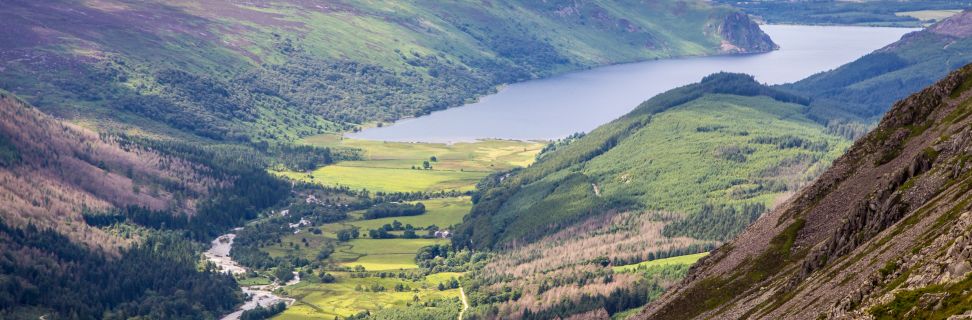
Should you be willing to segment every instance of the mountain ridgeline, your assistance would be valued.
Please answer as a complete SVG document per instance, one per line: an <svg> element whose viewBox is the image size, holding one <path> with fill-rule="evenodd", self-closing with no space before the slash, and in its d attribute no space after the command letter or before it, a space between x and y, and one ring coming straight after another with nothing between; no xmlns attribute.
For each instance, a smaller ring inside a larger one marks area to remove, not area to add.
<svg viewBox="0 0 972 320"><path fill-rule="evenodd" d="M972 243L969 236L972 225L972 160L972 89L972 66L965 66L931 86L895 104L874 130L859 140L822 175L789 201L764 216L735 239L720 248L694 266L683 283L666 293L661 300L648 306L639 319L740 318L806 319L811 318L945 319L955 315L969 316L972 307Z"/></svg>
<svg viewBox="0 0 972 320"><path fill-rule="evenodd" d="M746 226L772 204L777 196L793 190L818 173L849 144L847 139L807 117L809 98L759 84L749 75L721 73L705 77L701 82L674 89L649 99L628 114L585 135L549 146L530 167L492 176L482 182L474 198L475 206L454 237L455 245L481 248L500 247L523 241L531 241L567 226L613 211L667 211L691 219L666 227L666 235L724 241Z"/></svg>
<svg viewBox="0 0 972 320"><path fill-rule="evenodd" d="M972 61L972 12L962 12L941 21L925 29L907 34L899 41L833 70L817 74L792 84L786 84L784 88L805 94L813 98L811 116L824 123L831 120L872 122L878 120L894 102L916 92L940 79L952 71Z"/></svg>
<svg viewBox="0 0 972 320"><path fill-rule="evenodd" d="M287 1L244 3L220 1L26 1L6 1L0 16L0 27L7 31L0 39L0 87L53 115L119 129L135 128L155 133L234 141L291 141L307 135L350 129L363 123L389 121L460 105L493 91L495 86L599 65L670 57L771 51L777 47L748 17L732 8L700 0L643 2L634 0L449 2L423 1L329 1L325 2Z"/></svg>

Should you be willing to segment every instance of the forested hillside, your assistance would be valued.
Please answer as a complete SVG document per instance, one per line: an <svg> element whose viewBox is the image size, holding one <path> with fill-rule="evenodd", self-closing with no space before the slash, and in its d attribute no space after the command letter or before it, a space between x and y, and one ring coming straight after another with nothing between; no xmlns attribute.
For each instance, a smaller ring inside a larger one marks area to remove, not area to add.
<svg viewBox="0 0 972 320"><path fill-rule="evenodd" d="M574 1L407 1L240 2L220 1L150 1L100 0L6 1L0 16L0 69L0 86L53 115L99 126L174 135L184 132L211 139L238 141L286 141L326 131L344 130L365 122L389 121L458 105L494 90L497 85L603 64L678 56L769 51L776 46L754 23L731 8L702 1L664 1L602 0L579 3Z"/></svg>
<svg viewBox="0 0 972 320"><path fill-rule="evenodd" d="M5 254L0 261L0 288L0 318L51 316L58 318L126 318L145 316L152 318L211 318L227 313L243 300L234 279L207 269L199 271L201 242L238 225L290 195L290 185L271 176L264 169L271 165L290 167L323 165L333 159L329 149L277 147L262 151L236 145L203 145L177 141L140 138L118 133L98 133L54 119L6 93L0 92L0 247Z"/></svg>
<svg viewBox="0 0 972 320"><path fill-rule="evenodd" d="M473 210L459 229L454 241L456 245L483 248L507 246L517 242L532 241L561 228L611 211L658 210L672 212L683 219L665 228L665 235L720 241L732 236L773 205L777 197L793 190L817 174L849 144L836 128L828 128L806 118L808 99L758 84L750 76L735 74L714 74L697 83L663 93L643 103L630 113L585 135L551 144L529 168L491 177L480 183Z"/></svg>
<svg viewBox="0 0 972 320"><path fill-rule="evenodd" d="M671 291L639 317L644 319L737 318L805 319L810 318L949 319L970 317L972 308L972 247L969 236L972 225L969 154L972 147L972 106L972 66L966 66L918 93L896 103L875 129L854 144L828 171L789 201L760 219L739 236L696 265L683 283Z"/></svg>
<svg viewBox="0 0 972 320"><path fill-rule="evenodd" d="M490 318L542 319L603 310L609 314L638 307L662 290L681 273L615 274L605 268L706 251L737 234L779 201L822 172L851 143L836 129L821 125L806 117L808 99L761 85L748 75L720 73L708 76L700 82L672 90L644 102L632 112L585 135L579 135L548 145L531 167L493 175L480 183L471 213L457 229L452 243L459 247L506 248L486 267L463 278L477 314ZM516 288L524 298L503 299L505 288Z"/></svg>
<svg viewBox="0 0 972 320"><path fill-rule="evenodd" d="M972 61L972 12L963 12L922 30L905 35L901 40L832 71L823 72L784 87L805 93L813 98L811 116L825 123L830 119L856 119L868 122L874 121L882 116L894 102L920 90L956 69Z"/></svg>

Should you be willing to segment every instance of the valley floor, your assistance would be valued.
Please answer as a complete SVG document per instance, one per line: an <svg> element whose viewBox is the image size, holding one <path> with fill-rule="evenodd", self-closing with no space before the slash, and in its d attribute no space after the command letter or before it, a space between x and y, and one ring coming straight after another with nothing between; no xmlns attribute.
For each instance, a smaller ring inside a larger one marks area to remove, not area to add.
<svg viewBox="0 0 972 320"><path fill-rule="evenodd" d="M529 165L543 146L540 142L505 141L493 140L457 144L401 143L346 139L337 135L330 134L306 138L305 144L323 147L360 149L364 160L340 162L307 172L279 170L274 173L292 180L379 193L426 193L430 198L408 203L422 203L427 211L421 215L366 219L363 210L351 211L345 220L312 226L322 232L312 232L305 226L294 226L294 233L282 236L277 243L259 247L273 258L304 258L313 261L323 247L333 247L333 252L326 260L339 269L326 272L335 278L332 282L324 283L313 274L299 283L282 287L277 293L295 301L275 319L299 319L344 318L394 307L407 307L421 304L443 319L459 318L468 305L461 287L448 285L463 276L461 272L435 272L425 275L416 262L416 255L423 247L450 244L447 237L428 238L425 231L433 226L443 230L461 222L472 206L472 200L464 193L474 190L476 183L489 173ZM394 225L414 227L422 238L404 239L402 230L387 231L395 239L373 239L367 232ZM351 229L361 230L360 237L341 241L338 232ZM271 282L264 275L239 281L241 285Z"/></svg>

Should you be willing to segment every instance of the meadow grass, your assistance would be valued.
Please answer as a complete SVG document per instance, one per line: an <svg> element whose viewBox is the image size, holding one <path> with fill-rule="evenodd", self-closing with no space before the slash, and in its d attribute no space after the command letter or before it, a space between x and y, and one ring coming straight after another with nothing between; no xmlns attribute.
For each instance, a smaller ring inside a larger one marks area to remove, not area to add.
<svg viewBox="0 0 972 320"><path fill-rule="evenodd" d="M403 306L417 298L421 301L443 298L459 298L459 289L452 289L439 291L436 285L453 277L459 278L459 273L442 273L431 275L420 281L414 281L395 278L379 278L375 277L361 278L351 278L347 272L333 272L338 281L328 284L304 282L286 288L287 295L294 298L298 301L275 319L329 319L337 316L346 317L365 310L376 310L396 306ZM354 290L356 287L369 288L377 284L387 289L381 292L363 291ZM396 292L392 289L397 283L407 286L412 290L403 292Z"/></svg>
<svg viewBox="0 0 972 320"><path fill-rule="evenodd" d="M348 267L360 265L371 271L380 271L418 268L414 260L416 254L420 248L430 245L448 243L449 239L373 239L363 238L355 239L345 242L339 242L335 239L334 233L325 231L323 234L319 235L303 231L298 234L287 235L281 239L281 243L260 248L272 257L284 257L290 255L315 260L322 247L326 245L333 245L335 250L330 257L332 261ZM304 245L302 239L306 240L308 244Z"/></svg>
<svg viewBox="0 0 972 320"><path fill-rule="evenodd" d="M345 224L359 227L363 231L380 228L386 224L391 224L396 220L404 224L410 224L417 228L435 225L441 228L447 227L461 222L463 217L468 213L472 205L472 203L469 197L458 197L456 198L443 198L418 201L424 204L426 208L426 213L416 216L394 217L366 220L351 221ZM362 212L353 212L352 215L358 215Z"/></svg>
<svg viewBox="0 0 972 320"><path fill-rule="evenodd" d="M495 140L451 144L433 143L405 143L346 139L334 133L307 137L303 142L310 145L336 148L352 148L361 150L365 159L361 161L345 161L319 168L311 172L274 171L279 175L295 180L317 183L329 186L344 186L355 190L364 189L375 192L406 192L473 191L476 183L491 172L526 166L532 163L543 144L538 142ZM424 161L430 161L432 170L421 169ZM437 161L431 161L432 156Z"/></svg>
<svg viewBox="0 0 972 320"><path fill-rule="evenodd" d="M433 156L437 157L438 163L432 163L433 168L441 168L445 170L484 171L492 171L508 169L514 167L526 166L532 163L536 155L545 144L540 142L501 140L482 140L474 142L464 142L448 144L442 143L418 143L363 140L345 138L337 134L323 134L303 138L302 143L321 147L344 148L352 148L362 150L367 163L373 163L377 167L411 168L411 166L421 166L423 160L428 160Z"/></svg>
<svg viewBox="0 0 972 320"><path fill-rule="evenodd" d="M448 243L448 239L354 239L338 246L338 252L344 253L348 257L358 257L351 261L344 262L340 264L351 267L359 265L370 271L383 271L388 270L411 269L419 267L415 264L415 256L420 248L430 245Z"/></svg>
<svg viewBox="0 0 972 320"><path fill-rule="evenodd" d="M375 192L407 192L470 191L474 189L476 183L488 173L482 172L469 172L438 170L418 170L402 168L369 167L361 165L345 165L346 161L322 167L309 174L287 171L275 172L289 179L317 183L324 185L339 187L348 187L355 190L364 189Z"/></svg>
<svg viewBox="0 0 972 320"><path fill-rule="evenodd" d="M686 255L679 256L642 262L634 264L618 266L613 266L612 269L615 273L620 273L637 271L640 268L646 269L651 267L658 266L684 264L689 265L693 264L703 257L707 256L709 253L705 252L696 254Z"/></svg>

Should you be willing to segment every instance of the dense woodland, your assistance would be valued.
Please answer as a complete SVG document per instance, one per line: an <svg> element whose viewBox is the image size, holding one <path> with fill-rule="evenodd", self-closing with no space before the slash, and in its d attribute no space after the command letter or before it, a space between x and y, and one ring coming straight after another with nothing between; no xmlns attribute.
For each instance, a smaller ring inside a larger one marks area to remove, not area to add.
<svg viewBox="0 0 972 320"><path fill-rule="evenodd" d="M584 171L582 166L611 151L649 126L656 115L714 94L750 97L768 97L773 100L769 105L754 107L773 112L782 105L799 113L808 113L811 99L799 93L760 84L750 75L727 73L716 73L703 78L701 82L670 90L645 101L630 113L615 121L585 135L576 135L547 147L535 164L525 169L490 175L477 185L477 190L473 196L474 206L469 216L458 229L452 241L456 246L481 248L494 247L517 240L533 241L562 228L580 222L589 217L615 210L664 209L685 211L690 216L702 212L703 199L695 199L671 209L657 203L645 203L637 198L638 191L616 196L594 196L590 190L599 181ZM720 146L712 152L715 157L737 163L746 161L760 144L783 152L787 149L802 149L812 155L795 157L764 169L765 173L772 173L774 168L818 161L820 156L836 147L826 141L797 137L782 132L780 136L750 136L749 131L727 132L747 140L747 146ZM724 239L732 236L752 220L751 214L759 215L766 207L747 205L745 217L733 218L732 226L714 231L721 234L709 234L703 239ZM788 187L785 183L767 177L754 183L757 188L737 191L736 198L750 198L763 193L786 191ZM720 131L725 127L710 126L695 127L697 133L727 134ZM737 180L724 182L730 186L742 183ZM528 219L535 224L531 227L521 222ZM556 219L542 212L557 212ZM689 235L683 232L674 232L670 234ZM694 218L708 221L713 218ZM702 221L692 219L689 224Z"/></svg>
<svg viewBox="0 0 972 320"><path fill-rule="evenodd" d="M232 310L242 301L242 295L233 277L206 268L202 271L197 270L200 246L183 239L180 235L164 232L151 235L132 247L122 250L119 256L107 255L76 244L55 231L38 229L32 225L21 228L12 228L0 222L0 248L3 253L0 264L5 276L0 278L0 316L34 312L26 308L36 308L36 312L52 312L59 318L98 319L125 319L137 317L176 319L198 319L215 318Z"/></svg>
<svg viewBox="0 0 972 320"><path fill-rule="evenodd" d="M376 219L390 217L409 216L420 215L426 212L425 204L419 203L414 204L404 203L382 203L367 209L363 215L364 219Z"/></svg>

